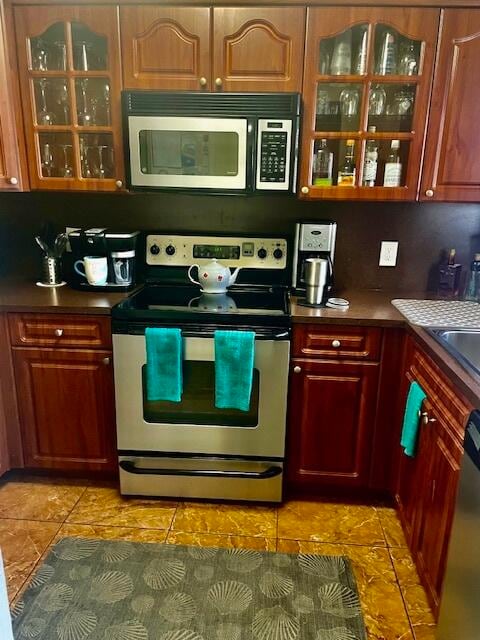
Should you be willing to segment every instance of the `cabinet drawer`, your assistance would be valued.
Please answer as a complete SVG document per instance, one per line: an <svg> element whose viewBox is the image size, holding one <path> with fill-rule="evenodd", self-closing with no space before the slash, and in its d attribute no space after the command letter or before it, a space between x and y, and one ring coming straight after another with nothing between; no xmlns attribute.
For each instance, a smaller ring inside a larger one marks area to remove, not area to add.
<svg viewBox="0 0 480 640"><path fill-rule="evenodd" d="M295 326L293 334L293 357L317 357L321 358L379 360L381 344L382 329L373 327L364 327L340 325L323 326L319 325L307 325L303 326Z"/></svg>
<svg viewBox="0 0 480 640"><path fill-rule="evenodd" d="M55 314L11 313L8 319L11 342L12 346L33 346L66 347L111 348L112 343L110 318L105 317Z"/></svg>

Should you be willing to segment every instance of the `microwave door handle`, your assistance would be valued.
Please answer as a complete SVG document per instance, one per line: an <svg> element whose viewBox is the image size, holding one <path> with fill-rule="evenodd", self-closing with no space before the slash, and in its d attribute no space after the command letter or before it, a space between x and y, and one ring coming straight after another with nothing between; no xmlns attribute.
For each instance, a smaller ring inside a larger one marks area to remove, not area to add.
<svg viewBox="0 0 480 640"><path fill-rule="evenodd" d="M251 191L255 191L256 187L257 173L257 146L258 142L257 138L258 134L258 129L256 121L248 119L247 122L247 152L246 156L247 160L247 190Z"/></svg>
<svg viewBox="0 0 480 640"><path fill-rule="evenodd" d="M276 476L282 474L282 468L278 466L273 465L260 472L248 471L229 471L210 469L194 470L190 469L154 468L145 468L137 467L133 461L122 460L119 464L120 468L126 472L141 475L160 475L210 477L231 478L268 479Z"/></svg>

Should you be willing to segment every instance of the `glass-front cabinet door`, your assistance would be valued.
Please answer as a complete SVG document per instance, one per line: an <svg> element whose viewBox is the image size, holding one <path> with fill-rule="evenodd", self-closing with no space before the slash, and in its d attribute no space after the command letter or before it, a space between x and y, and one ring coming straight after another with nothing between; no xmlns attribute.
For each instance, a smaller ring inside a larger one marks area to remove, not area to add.
<svg viewBox="0 0 480 640"><path fill-rule="evenodd" d="M15 9L20 76L31 183L33 189L114 190L123 188L124 176L121 142L120 90L121 84L116 9L112 7L39 7L19 7Z"/></svg>
<svg viewBox="0 0 480 640"><path fill-rule="evenodd" d="M312 8L308 11L304 85L304 110L300 188L301 198L405 200L414 200L417 195L439 17L439 10L433 9L369 8Z"/></svg>

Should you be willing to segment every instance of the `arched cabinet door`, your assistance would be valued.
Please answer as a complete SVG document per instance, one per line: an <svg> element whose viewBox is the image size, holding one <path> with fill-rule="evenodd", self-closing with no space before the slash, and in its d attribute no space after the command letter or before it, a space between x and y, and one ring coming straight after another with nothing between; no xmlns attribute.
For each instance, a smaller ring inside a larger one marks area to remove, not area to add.
<svg viewBox="0 0 480 640"><path fill-rule="evenodd" d="M480 9L448 9L444 11L437 61L424 162L421 199L443 201L480 201L480 129L478 125L479 103L480 19Z"/></svg>
<svg viewBox="0 0 480 640"><path fill-rule="evenodd" d="M31 186L34 189L111 191L122 188L124 179L120 105L121 73L116 7L72 6L34 6L15 7L15 19L21 92Z"/></svg>
<svg viewBox="0 0 480 640"><path fill-rule="evenodd" d="M231 91L301 91L303 66L305 19L305 9L301 7L253 8L214 7L213 12L213 23L214 27L213 76L214 88L218 90Z"/></svg>
<svg viewBox="0 0 480 640"><path fill-rule="evenodd" d="M211 88L210 60L210 9L206 7L171 7L158 5L120 6L120 17L124 88L129 89L188 90L207 90Z"/></svg>
<svg viewBox="0 0 480 640"><path fill-rule="evenodd" d="M308 10L303 97L304 103L300 192L305 199L415 200L418 193L421 163L431 86L440 12L436 9L359 7L313 7Z"/></svg>

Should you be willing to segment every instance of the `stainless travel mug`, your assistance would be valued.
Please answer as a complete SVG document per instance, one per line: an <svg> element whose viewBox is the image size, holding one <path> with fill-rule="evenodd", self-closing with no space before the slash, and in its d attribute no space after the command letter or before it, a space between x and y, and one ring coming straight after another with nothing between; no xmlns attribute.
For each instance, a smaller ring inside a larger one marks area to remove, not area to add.
<svg viewBox="0 0 480 640"><path fill-rule="evenodd" d="M305 263L306 303L314 305L319 305L322 303L327 284L329 265L328 260L324 258L308 258Z"/></svg>

